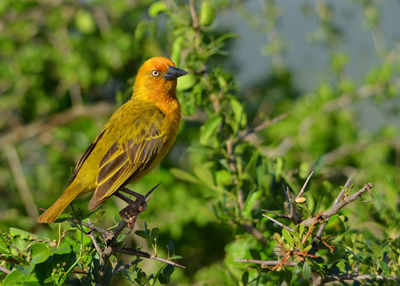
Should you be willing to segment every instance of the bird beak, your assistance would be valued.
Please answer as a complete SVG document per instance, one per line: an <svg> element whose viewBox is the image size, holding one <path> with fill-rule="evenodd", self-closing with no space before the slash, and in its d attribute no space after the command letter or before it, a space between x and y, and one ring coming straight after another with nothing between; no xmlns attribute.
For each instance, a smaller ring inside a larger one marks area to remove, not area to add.
<svg viewBox="0 0 400 286"><path fill-rule="evenodd" d="M170 80L177 79L177 78L187 74L187 72L181 69L171 66L170 65L168 71L164 74L163 78L166 80Z"/></svg>

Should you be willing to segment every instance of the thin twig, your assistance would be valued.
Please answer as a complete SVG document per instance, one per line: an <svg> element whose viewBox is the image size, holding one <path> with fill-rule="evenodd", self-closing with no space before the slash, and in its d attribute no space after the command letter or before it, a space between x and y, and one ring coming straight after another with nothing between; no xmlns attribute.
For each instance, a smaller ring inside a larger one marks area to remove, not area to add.
<svg viewBox="0 0 400 286"><path fill-rule="evenodd" d="M233 261L243 263L253 263L268 266L274 266L279 264L283 262L281 261L276 261L272 260L268 261L252 259L236 259ZM293 262L286 262L282 264L285 266L293 267L297 265L297 263Z"/></svg>
<svg viewBox="0 0 400 286"><path fill-rule="evenodd" d="M94 246L96 250L99 254L100 256L100 260L102 257L102 255L103 253L100 247L97 242L97 241L94 235L93 236L93 232L90 232L88 235L91 239Z"/></svg>
<svg viewBox="0 0 400 286"><path fill-rule="evenodd" d="M121 266L113 272L117 273L121 271L125 270L138 263L143 260L139 258L136 259L126 264Z"/></svg>
<svg viewBox="0 0 400 286"><path fill-rule="evenodd" d="M315 225L321 216L322 214L322 212L319 214L314 218L312 223L307 232L305 237L303 238L302 242L303 246L307 240L309 236L312 232L314 228Z"/></svg>
<svg viewBox="0 0 400 286"><path fill-rule="evenodd" d="M12 272L12 271L2 266L0 266L0 271L8 275L8 274Z"/></svg>
<svg viewBox="0 0 400 286"><path fill-rule="evenodd" d="M289 219L287 220L292 220L292 217L290 215L286 215L278 213L273 211L262 209L262 211L272 214L280 218Z"/></svg>
<svg viewBox="0 0 400 286"><path fill-rule="evenodd" d="M175 266L185 269L186 267L170 260L158 257L159 256L152 255L146 252L134 249L128 248L114 248L114 251L127 254L134 255L141 257L156 260L165 263Z"/></svg>
<svg viewBox="0 0 400 286"><path fill-rule="evenodd" d="M276 224L283 228L284 228L289 231L292 232L296 233L296 231L289 227L285 225L271 217L267 215L263 214L262 215L272 221Z"/></svg>
<svg viewBox="0 0 400 286"><path fill-rule="evenodd" d="M236 159L233 150L233 140L231 137L226 143L226 147L229 161L229 165L231 170L234 175L234 184L236 185L237 189L237 198L240 211L243 209L244 205L244 195L243 191L241 187L239 187L238 175L238 171L236 163Z"/></svg>
<svg viewBox="0 0 400 286"><path fill-rule="evenodd" d="M324 278L321 283L325 283L335 281L348 281L346 280L357 281L367 280L376 281L396 281L400 280L400 276L396 276L390 277L380 275L372 274L356 275L348 274L344 274L342 275L333 275L324 277Z"/></svg>
<svg viewBox="0 0 400 286"><path fill-rule="evenodd" d="M7 157L11 172L12 172L20 197L23 203L27 213L31 219L36 220L39 215L37 207L35 203L24 174L22 166L19 157L15 148L13 145L7 145L4 149L5 153Z"/></svg>
<svg viewBox="0 0 400 286"><path fill-rule="evenodd" d="M196 42L196 46L199 50L200 41L200 37L199 24L198 18L195 7L194 0L189 0L189 7L192 19L193 24L193 28L195 31Z"/></svg>
<svg viewBox="0 0 400 286"><path fill-rule="evenodd" d="M244 230L251 234L259 241L263 244L264 244L267 242L267 238L258 230L253 226L254 225L244 223L240 224L235 221L235 223L240 225Z"/></svg>
<svg viewBox="0 0 400 286"><path fill-rule="evenodd" d="M100 233L105 237L107 237L109 236L111 232L106 230L102 228L89 223L83 222L85 221L79 221L75 219L71 220L70 221L70 222L84 226L88 228L92 231L94 230Z"/></svg>
<svg viewBox="0 0 400 286"><path fill-rule="evenodd" d="M344 186L339 194L336 198L333 204L333 206L337 205L342 198L344 194L350 186L352 179L354 174L351 174L347 180Z"/></svg>
<svg viewBox="0 0 400 286"><path fill-rule="evenodd" d="M318 241L321 240L322 234L329 220L329 216L325 221L325 222L321 224L312 242L313 248L311 251L312 253L316 251L316 246ZM354 174L351 174L349 178L347 180L344 186L339 194L336 198L332 206L333 207L334 207L339 203L347 189L350 187L352 179ZM322 242L325 244L323 240Z"/></svg>
<svg viewBox="0 0 400 286"><path fill-rule="evenodd" d="M314 173L314 171L312 171L307 178L300 191L298 195L296 196L295 200L297 203L297 200L301 197L305 190L307 185L308 185L308 183L310 179Z"/></svg>
<svg viewBox="0 0 400 286"><path fill-rule="evenodd" d="M288 116L288 113L284 113L270 120L267 120L260 124L254 127L249 128L240 132L237 138L237 142L241 141L241 140L246 138L251 134L259 132L268 127L284 119Z"/></svg>
<svg viewBox="0 0 400 286"><path fill-rule="evenodd" d="M288 186L286 186L286 189L283 185L283 189L285 197L288 203L288 207L289 215L288 215L295 224L297 224L301 221L301 217L299 217L296 203L292 200L290 191Z"/></svg>

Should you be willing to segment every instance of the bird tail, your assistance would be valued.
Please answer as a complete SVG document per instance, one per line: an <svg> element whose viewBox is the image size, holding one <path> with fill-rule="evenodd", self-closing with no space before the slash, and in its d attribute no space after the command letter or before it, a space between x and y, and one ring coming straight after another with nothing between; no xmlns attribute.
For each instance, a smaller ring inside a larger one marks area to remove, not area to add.
<svg viewBox="0 0 400 286"><path fill-rule="evenodd" d="M41 214L37 220L40 223L51 223L55 221L56 219L64 210L71 202L73 200L80 194L80 186L77 184L73 184L72 182L67 188L61 196L62 197L58 198L56 202L48 208L45 212Z"/></svg>

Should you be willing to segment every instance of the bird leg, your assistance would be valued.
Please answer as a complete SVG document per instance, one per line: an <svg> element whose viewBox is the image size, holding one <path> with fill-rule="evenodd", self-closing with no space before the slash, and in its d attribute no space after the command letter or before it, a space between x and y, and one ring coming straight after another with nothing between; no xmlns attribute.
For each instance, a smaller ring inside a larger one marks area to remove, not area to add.
<svg viewBox="0 0 400 286"><path fill-rule="evenodd" d="M123 187L118 190L122 192L123 192L132 196L133 196L138 199L144 199L144 196L141 194L135 192L124 187Z"/></svg>
<svg viewBox="0 0 400 286"><path fill-rule="evenodd" d="M142 195L132 191L126 188L122 188L114 194L129 204L129 205L120 211L120 216L127 222L130 229L133 229L138 215L147 209L147 203L150 198L149 195L161 184L159 183L149 191L146 195ZM120 193L123 192L132 195L137 199L133 200Z"/></svg>

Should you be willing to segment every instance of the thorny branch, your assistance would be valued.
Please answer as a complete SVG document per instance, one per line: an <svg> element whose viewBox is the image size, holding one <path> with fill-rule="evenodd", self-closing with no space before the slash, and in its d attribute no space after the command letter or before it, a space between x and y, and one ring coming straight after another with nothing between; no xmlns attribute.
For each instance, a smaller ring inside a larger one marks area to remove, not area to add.
<svg viewBox="0 0 400 286"><path fill-rule="evenodd" d="M314 253L316 249L316 246L319 240L321 240L321 236L329 219L328 217L325 222L321 224L314 238L312 243L313 245L311 252ZM336 207L338 203L342 200L344 194L349 187L350 187L352 178L353 178L353 173L348 179L339 194L336 198L332 206L332 207Z"/></svg>
<svg viewBox="0 0 400 286"><path fill-rule="evenodd" d="M109 264L109 259L111 255L117 252L124 253L159 261L178 267L185 268L184 266L167 259L161 258L143 251L129 248L120 248L116 246L117 238L126 227L129 227L130 232L132 230L137 216L146 209L147 202L149 199L149 195L160 185L158 184L150 190L145 196L137 197L135 201L131 200L131 203L125 208L123 213L120 213L123 218L113 231L107 230L86 222L75 220L71 220L72 223L89 228L89 233L84 232L91 239L94 246L100 257L100 264L101 266L100 277L104 278L106 266ZM138 263L142 259L139 258L114 270L114 273L117 273L132 266L133 265ZM103 242L106 247L102 249L93 232L97 232L101 234L103 238ZM134 215L127 219L126 214Z"/></svg>
<svg viewBox="0 0 400 286"><path fill-rule="evenodd" d="M325 228L326 224L330 217L338 213L343 207L361 197L365 192L369 192L372 196L371 190L373 186L371 183L367 183L362 188L352 195L348 196L345 195L346 191L349 191L353 175L351 175L334 201L330 209L324 211L313 217L302 220L296 221L294 217L296 204L296 200L293 202L288 189L284 188L285 197L288 202L289 206L288 210L290 214L279 214L275 212L267 210L262 210L278 217L287 219L297 224L302 224L309 229L301 242L303 245L306 243L307 239L313 232L315 227L320 223L318 230L312 241L312 248L308 251L299 251L295 249L286 249L284 244L274 237L273 239L278 243L285 254L283 258L277 261L273 260L240 259L236 259L235 262L250 263L260 264L262 268L269 268L272 270L280 269L285 266L296 266L298 262L289 261L290 258L298 256L300 261L304 260L305 257L316 258L314 254L316 251L317 243L320 241L333 252L334 247L326 243L322 238L322 234ZM358 275L347 274L343 275L339 275L327 276L323 278L317 276L318 280L313 281L318 284L335 281L342 281L351 280L355 281L368 280L400 280L400 277L388 277L380 275ZM295 230L266 215L263 215L281 227L291 232L296 232ZM309 181L314 172L312 172L308 177L301 190L296 198L297 199L302 196ZM271 268L268 266L274 266Z"/></svg>
<svg viewBox="0 0 400 286"><path fill-rule="evenodd" d="M325 220L332 216L336 214L344 207L351 202L361 197L364 193L368 191L369 193L373 186L373 184L371 183L367 183L366 185L354 194L348 197L341 200L337 203L333 205L330 209L321 214L320 219L321 220ZM301 223L305 226L310 226L313 222L315 218L309 218L307 219L302 221Z"/></svg>

